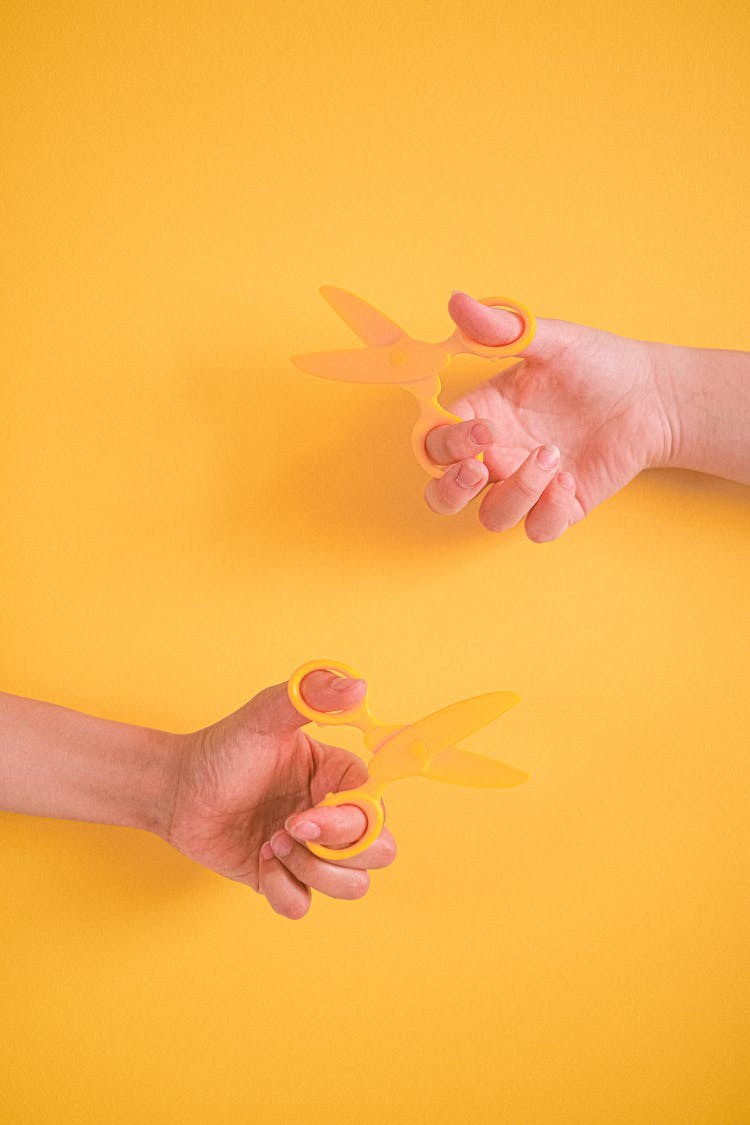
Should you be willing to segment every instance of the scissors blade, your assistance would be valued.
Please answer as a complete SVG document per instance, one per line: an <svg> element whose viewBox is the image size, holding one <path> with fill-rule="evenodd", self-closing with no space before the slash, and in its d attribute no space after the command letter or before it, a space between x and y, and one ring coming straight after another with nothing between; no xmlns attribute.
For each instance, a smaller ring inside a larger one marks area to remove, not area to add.
<svg viewBox="0 0 750 1125"><path fill-rule="evenodd" d="M297 355L290 357L293 364L304 372L326 379L357 383L401 383L404 378L403 369L390 365L389 358L393 350L390 345L379 347L357 348Z"/></svg>
<svg viewBox="0 0 750 1125"><path fill-rule="evenodd" d="M515 692L493 692L456 702L431 714L411 725L409 729L413 740L425 742L432 754L467 737L485 726L520 702L520 697Z"/></svg>
<svg viewBox="0 0 750 1125"><path fill-rule="evenodd" d="M404 728L381 745L369 765L370 776L382 783L427 772L432 759L457 742L485 726L519 702L519 696L512 692L495 692L467 699L450 705Z"/></svg>
<svg viewBox="0 0 750 1125"><path fill-rule="evenodd" d="M528 774L516 768L490 758L455 747L448 747L431 759L424 770L423 775L429 779L460 785L488 788L509 787L521 784L528 779Z"/></svg>
<svg viewBox="0 0 750 1125"><path fill-rule="evenodd" d="M405 337L404 331L384 314L351 292L334 286L322 286L319 291L324 298L344 321L364 343L375 347L395 344Z"/></svg>

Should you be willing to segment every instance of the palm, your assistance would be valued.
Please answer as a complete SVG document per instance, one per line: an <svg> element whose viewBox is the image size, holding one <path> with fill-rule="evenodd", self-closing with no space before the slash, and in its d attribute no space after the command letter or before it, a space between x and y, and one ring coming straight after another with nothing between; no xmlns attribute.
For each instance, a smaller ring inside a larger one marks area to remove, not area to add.
<svg viewBox="0 0 750 1125"><path fill-rule="evenodd" d="M249 884L258 889L259 856L262 844L284 825L290 814L315 806L328 792L355 787L365 778L366 769L362 760L344 750L316 742L302 731L267 732L250 729L241 712L194 736L187 756L170 839L180 851L221 874Z"/></svg>
<svg viewBox="0 0 750 1125"><path fill-rule="evenodd" d="M489 419L496 427L498 442L484 455L492 480L502 480L511 475L536 447L545 444L557 444L561 453L561 468L574 474L582 515L631 480L649 461L660 440L660 413L653 383L649 350L646 344L564 322L547 322L555 325L556 346L485 382L455 406L460 415Z"/></svg>

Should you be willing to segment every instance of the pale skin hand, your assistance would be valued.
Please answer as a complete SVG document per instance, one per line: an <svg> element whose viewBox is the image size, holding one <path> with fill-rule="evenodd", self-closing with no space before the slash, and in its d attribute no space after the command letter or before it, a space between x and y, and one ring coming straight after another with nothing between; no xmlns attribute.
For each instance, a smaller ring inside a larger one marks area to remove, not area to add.
<svg viewBox="0 0 750 1125"><path fill-rule="evenodd" d="M331 848L345 848L363 835L367 819L358 807L315 808L326 793L358 787L368 775L363 761L345 750L317 742L300 728L307 720L293 708L285 684L266 689L235 714L193 736L183 763L168 840L185 854L216 871L262 892L277 913L296 920L309 910L311 888L338 899L362 898L369 886L368 869L385 867L395 858L395 842L387 827L363 854L333 863L314 856L303 843L310 839ZM363 681L344 679L322 670L310 673L300 685L306 703L320 711L351 709L363 700L366 688Z"/></svg>
<svg viewBox="0 0 750 1125"><path fill-rule="evenodd" d="M448 408L468 421L434 429L426 439L426 451L438 464L451 466L442 477L427 484L426 503L442 515L459 512L489 484L479 506L479 520L491 531L507 530L524 519L527 536L535 542L554 540L647 467L690 467L750 484L750 354L681 348L625 338L568 322L539 319L535 337L517 366L489 380ZM486 307L464 293L455 293L448 304L451 316L467 335L484 344L508 343L519 336L522 323L510 312ZM484 452L484 465L474 458Z"/></svg>
<svg viewBox="0 0 750 1125"><path fill-rule="evenodd" d="M152 831L198 862L263 894L277 913L296 920L309 910L312 889L339 899L359 899L369 888L368 870L387 866L395 857L395 842L387 827L363 854L333 863L313 856L302 841L314 839L330 848L344 848L363 836L367 819L358 807L315 808L328 792L358 787L368 774L362 759L344 750L317 742L300 728L308 721L291 705L285 683L265 690L232 715L203 730L182 736L110 721L41 702L0 693L0 810L136 827ZM321 669L304 678L301 689L307 704L320 711L348 709L362 701L366 688L362 680L345 680Z"/></svg>

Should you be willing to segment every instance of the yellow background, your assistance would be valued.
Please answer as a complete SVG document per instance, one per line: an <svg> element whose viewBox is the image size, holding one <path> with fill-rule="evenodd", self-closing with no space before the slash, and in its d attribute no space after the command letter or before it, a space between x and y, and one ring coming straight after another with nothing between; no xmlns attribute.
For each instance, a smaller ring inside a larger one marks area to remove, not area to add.
<svg viewBox="0 0 750 1125"><path fill-rule="evenodd" d="M282 921L253 893L199 868L142 832L5 815L0 821L3 920L0 1118L12 1125L32 1123L269 1123L741 1123L750 1119L750 891L749 490L681 472L645 475L551 547L481 531L472 512L450 522L427 513L408 441L414 403L401 390L317 382L289 366L289 353L355 342L316 293L321 282L352 288L427 340L446 336L449 291L506 292L537 310L637 337L748 349L749 17L747 3L302 3L4 3L2 15L2 378L0 382L0 683L6 689L140 724L188 731L218 718L310 657L337 656L367 673L377 714L395 722L476 692L515 688L524 703L471 744L531 771L528 786L499 795L410 782L392 788L388 810L401 855L358 904L317 900L304 923ZM473 361L449 379L448 391L489 371Z"/></svg>

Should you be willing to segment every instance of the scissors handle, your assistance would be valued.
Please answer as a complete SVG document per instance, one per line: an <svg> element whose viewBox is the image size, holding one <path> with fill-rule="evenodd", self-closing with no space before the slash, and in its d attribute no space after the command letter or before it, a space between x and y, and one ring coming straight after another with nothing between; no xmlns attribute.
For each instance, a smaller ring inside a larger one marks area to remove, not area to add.
<svg viewBox="0 0 750 1125"><path fill-rule="evenodd" d="M384 808L378 790L373 782L367 782L362 786L355 789L327 794L317 807L338 807L344 805L352 805L360 809L368 821L364 832L358 840L348 847L337 849L330 848L312 841L307 843L307 847L314 855L327 860L339 860L352 857L365 851L379 836L384 824Z"/></svg>
<svg viewBox="0 0 750 1125"><path fill-rule="evenodd" d="M438 400L440 385L434 378L413 384L403 384L417 399L419 407L419 415L412 430L411 439L412 450L416 459L422 468L431 476L437 478L442 476L446 470L432 459L427 452L425 442L429 433L438 426L452 425L462 421L460 417L446 410ZM483 459L483 454L479 454L479 459Z"/></svg>
<svg viewBox="0 0 750 1125"><path fill-rule="evenodd" d="M453 338L461 341L464 350L481 357L490 358L515 357L526 348L535 335L536 323L533 313L523 305L509 298L496 296L479 299L480 303L493 308L500 308L512 313L522 320L523 326L521 333L517 338L506 344L487 345L474 340L457 326Z"/></svg>
<svg viewBox="0 0 750 1125"><path fill-rule="evenodd" d="M349 665L333 660L314 660L301 665L293 674L288 683L288 694L295 708L308 719L323 725L353 725L365 732L377 725L369 710L367 693L362 701L353 708L337 711L320 711L307 703L302 694L301 685L306 676L315 671L322 670L329 671L343 678L359 679L357 672ZM347 858L361 853L376 839L383 827L384 813L380 794L382 786L369 778L363 785L354 789L327 794L317 807L334 807L344 805L353 805L361 809L368 822L363 835L353 844L346 848L334 849L312 842L307 843L308 849L318 857L331 860Z"/></svg>
<svg viewBox="0 0 750 1125"><path fill-rule="evenodd" d="M403 384L418 400L420 413L412 432L412 450L421 467L433 478L441 478L447 467L437 464L428 454L425 447L426 436L437 426L455 424L464 420L447 410L440 404L438 397L441 389L441 378L437 375L411 384ZM486 345L472 339L457 326L454 333L447 342L454 352L467 352L485 358L499 358L515 356L528 346L535 334L536 324L533 314L524 305L505 297L488 297L480 299L480 303L512 312L522 320L523 328L520 335L508 344L496 345ZM481 452L474 458L482 462L485 456Z"/></svg>
<svg viewBox="0 0 750 1125"><path fill-rule="evenodd" d="M309 720L324 725L351 725L366 730L373 725L374 721L370 713L368 695L367 691L363 700L352 708L333 711L320 711L306 702L301 691L301 684L305 677L315 671L322 670L329 671L342 678L353 679L361 678L351 666L335 660L314 660L301 665L293 674L288 683L288 693L291 701L296 709Z"/></svg>

